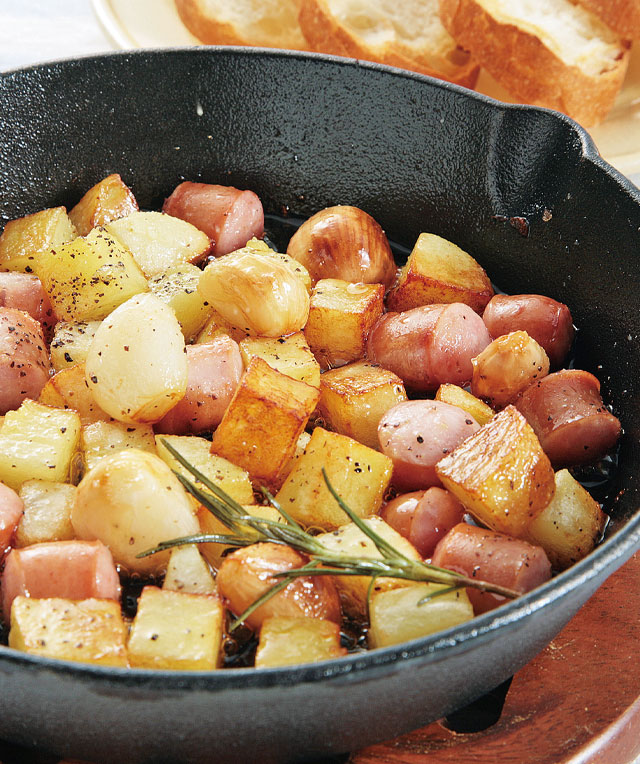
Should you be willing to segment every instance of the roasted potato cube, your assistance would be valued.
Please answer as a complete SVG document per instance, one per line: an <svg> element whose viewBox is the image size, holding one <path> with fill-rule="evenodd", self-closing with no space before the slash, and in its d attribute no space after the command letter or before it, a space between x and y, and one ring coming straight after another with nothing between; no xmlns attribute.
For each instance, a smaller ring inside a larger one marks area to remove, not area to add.
<svg viewBox="0 0 640 764"><path fill-rule="evenodd" d="M374 592L370 605L370 626L368 634L368 645L373 648L389 646L428 635L457 625L474 618L474 610L464 589L440 595L420 605L421 600L443 588L441 584L417 583L407 586L405 581L403 587L391 590Z"/></svg>
<svg viewBox="0 0 640 764"><path fill-rule="evenodd" d="M358 558L382 559L382 556L372 540L351 521L334 532L321 534L316 538L327 548L333 552ZM371 576L337 576L333 578L340 593L343 606L347 613L357 618L366 618L368 605L367 598L371 581ZM364 521L375 533L393 546L408 559L421 560L420 554L410 542L379 517L369 517ZM384 591L401 586L406 586L406 581L387 577L376 578L373 591Z"/></svg>
<svg viewBox="0 0 640 764"><path fill-rule="evenodd" d="M64 368L84 363L95 334L102 321L91 321L89 322L60 322L56 324L54 335L50 347L50 353L52 366L55 371L59 371Z"/></svg>
<svg viewBox="0 0 640 764"><path fill-rule="evenodd" d="M188 264L172 266L149 281L149 287L154 294L173 309L180 324L186 340L190 340L205 324L211 312L210 307L197 288L202 272L197 266Z"/></svg>
<svg viewBox="0 0 640 764"><path fill-rule="evenodd" d="M118 306L133 296L148 289L147 281L129 251L102 230L96 229L83 238L79 237L73 241L41 254L36 265L36 271L49 297L58 318L69 321L91 321L104 318Z"/></svg>
<svg viewBox="0 0 640 764"><path fill-rule="evenodd" d="M214 595L191 594L146 586L139 599L137 613L132 624L128 645L129 661L131 666L141 668L185 670L209 670L217 668L221 644L224 610L219 598Z"/></svg>
<svg viewBox="0 0 640 764"><path fill-rule="evenodd" d="M118 174L113 174L108 176L87 191L69 213L69 217L75 226L80 236L86 236L95 226L103 226L108 223L119 218L124 217L138 210L138 205L132 192L124 183Z"/></svg>
<svg viewBox="0 0 640 764"><path fill-rule="evenodd" d="M453 384L446 383L441 385L436 392L435 399L458 407L462 409L472 416L481 426L489 422L494 417L495 413L491 407L463 388Z"/></svg>
<svg viewBox="0 0 640 764"><path fill-rule="evenodd" d="M233 534L219 519L203 506L198 509L198 518L202 534L228 535ZM211 542L211 543L200 543L200 552L215 569L219 569L226 551L233 548L231 545ZM273 506L251 505L245 505L243 508L246 514L276 522L285 522L282 516Z"/></svg>
<svg viewBox="0 0 640 764"><path fill-rule="evenodd" d="M476 518L493 530L521 538L530 522L550 503L555 490L553 469L534 432L523 416L511 404L436 464L436 472L441 481Z"/></svg>
<svg viewBox="0 0 640 764"><path fill-rule="evenodd" d="M99 407L92 395L86 382L84 364L77 365L65 368L56 373L46 384L42 390L38 399L39 403L52 407L76 410L83 425L91 424L100 421L112 421L111 417Z"/></svg>
<svg viewBox="0 0 640 764"><path fill-rule="evenodd" d="M136 211L104 225L106 230L129 250L147 278L158 276L173 267L200 261L210 253L212 245L208 236L189 222L160 212L150 211Z"/></svg>
<svg viewBox="0 0 640 764"><path fill-rule="evenodd" d="M0 269L10 271L33 272L41 252L56 248L60 245L73 239L78 235L64 207L56 207L43 210L30 215L7 222L0 238Z"/></svg>
<svg viewBox="0 0 640 764"><path fill-rule="evenodd" d="M256 668L295 665L333 659L346 654L346 649L340 645L340 628L336 623L324 619L314 618L296 618L272 616L266 619L262 625L255 660Z"/></svg>
<svg viewBox="0 0 640 764"><path fill-rule="evenodd" d="M552 500L534 519L527 527L521 538L544 549L550 562L555 569L561 570L569 567L592 551L602 534L607 523L607 516L585 488L575 479L566 468L555 473L555 492Z"/></svg>
<svg viewBox="0 0 640 764"><path fill-rule="evenodd" d="M11 629L9 635L9 647L32 654L52 658L110 666L127 667L126 643L127 628L122 617L119 603L111 600L90 599L77 601L59 598L35 599L19 596L14 600L11 610Z"/></svg>
<svg viewBox="0 0 640 764"><path fill-rule="evenodd" d="M276 370L286 375L315 387L320 387L320 367L309 347L304 334L300 331L285 337L275 338L261 337L257 338L247 337L240 341L239 345L245 366L249 365L251 358L260 357Z"/></svg>
<svg viewBox="0 0 640 764"><path fill-rule="evenodd" d="M282 507L304 526L332 530L350 522L348 517L329 492L322 474L323 467L335 491L358 516L365 517L377 513L392 477L393 463L390 458L348 437L316 427L304 452L291 471L276 497Z"/></svg>
<svg viewBox="0 0 640 764"><path fill-rule="evenodd" d="M468 254L454 244L434 234L421 233L406 264L402 269L398 283L387 296L387 310L400 312L426 304L463 302L480 313L494 294L490 281L482 267Z"/></svg>
<svg viewBox="0 0 640 764"><path fill-rule="evenodd" d="M365 355L366 342L370 329L382 314L384 307L384 286L380 284L355 284L337 279L322 279L316 283L311 296L309 316L304 332L308 344L323 369L343 365L361 358Z"/></svg>
<svg viewBox="0 0 640 764"><path fill-rule="evenodd" d="M75 538L75 534L70 518L76 490L75 486L65 483L55 483L42 480L29 480L23 483L19 493L24 505L24 512L19 522L15 538L15 547L25 547L33 544L54 541L70 540Z"/></svg>
<svg viewBox="0 0 640 764"><path fill-rule="evenodd" d="M77 412L48 407L30 400L25 400L19 409L6 413L0 437L0 480L16 490L28 479L40 479L52 482L68 482L71 473L72 459L77 449L81 425Z"/></svg>
<svg viewBox="0 0 640 764"><path fill-rule="evenodd" d="M380 449L378 437L378 425L382 416L393 406L408 399L401 379L392 372L370 362L358 361L351 364L325 372L321 379L318 411L329 429L348 436L374 449Z"/></svg>
<svg viewBox="0 0 640 764"><path fill-rule="evenodd" d="M253 480L270 488L278 488L286 475L285 471L294 455L298 438L304 429L319 397L318 389L287 376L273 369L261 358L253 357L240 382L236 392L213 436L211 451L246 469Z"/></svg>
<svg viewBox="0 0 640 764"><path fill-rule="evenodd" d="M86 470L91 470L105 458L121 450L134 448L156 454L155 439L153 428L149 425L139 425L127 424L115 421L97 421L89 424L83 425L81 433L80 446L83 453Z"/></svg>
<svg viewBox="0 0 640 764"><path fill-rule="evenodd" d="M247 471L223 458L211 453L210 449L211 443L204 438L192 436L155 435L157 453L170 468L197 483L193 477L169 452L164 445L164 440L172 446L191 464L240 504L252 504L254 500L252 485ZM207 490L203 485L199 484L201 488Z"/></svg>
<svg viewBox="0 0 640 764"><path fill-rule="evenodd" d="M200 553L197 546L191 544L174 548L171 552L163 585L163 589L194 594L215 594L217 590L216 584L210 569Z"/></svg>

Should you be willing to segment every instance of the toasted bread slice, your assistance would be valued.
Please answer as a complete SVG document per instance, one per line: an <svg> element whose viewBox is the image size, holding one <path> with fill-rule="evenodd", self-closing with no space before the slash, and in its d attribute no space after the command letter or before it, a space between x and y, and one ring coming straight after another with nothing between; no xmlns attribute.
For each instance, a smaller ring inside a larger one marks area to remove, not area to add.
<svg viewBox="0 0 640 764"><path fill-rule="evenodd" d="M577 0L578 4L597 16L613 30L625 39L640 40L640 0Z"/></svg>
<svg viewBox="0 0 640 764"><path fill-rule="evenodd" d="M440 13L444 25L460 45L468 49L477 61L504 87L521 102L558 109L585 125L590 126L602 120L611 107L623 81L628 63L630 44L612 31L594 15L566 0L440 0Z"/></svg>
<svg viewBox="0 0 640 764"><path fill-rule="evenodd" d="M478 68L466 51L459 47L442 25L439 18L437 0L407 0L403 2L388 0L301 0L299 19L300 26L312 50L379 62L416 71L471 87L476 83Z"/></svg>
<svg viewBox="0 0 640 764"><path fill-rule="evenodd" d="M244 45L302 50L308 48L297 21L300 0L235 0L231 3L224 0L175 0L177 11L185 26L203 43L225 45Z"/></svg>

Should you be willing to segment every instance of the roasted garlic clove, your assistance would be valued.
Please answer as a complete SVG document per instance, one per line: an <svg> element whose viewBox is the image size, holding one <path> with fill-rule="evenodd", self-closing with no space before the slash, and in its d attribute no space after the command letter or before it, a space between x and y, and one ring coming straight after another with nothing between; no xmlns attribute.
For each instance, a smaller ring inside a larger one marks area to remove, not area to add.
<svg viewBox="0 0 640 764"><path fill-rule="evenodd" d="M306 221L293 236L287 249L287 253L303 264L311 275L313 282L326 278L334 278L352 282L381 283L388 287L392 285L396 274L396 265L386 236L380 225L369 215L361 209L350 206L334 206L318 212Z"/></svg>

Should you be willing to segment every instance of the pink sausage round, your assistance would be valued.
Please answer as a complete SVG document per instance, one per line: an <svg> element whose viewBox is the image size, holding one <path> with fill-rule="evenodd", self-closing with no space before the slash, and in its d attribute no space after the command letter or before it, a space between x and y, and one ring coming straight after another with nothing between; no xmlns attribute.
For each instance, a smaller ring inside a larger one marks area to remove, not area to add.
<svg viewBox="0 0 640 764"><path fill-rule="evenodd" d="M438 544L432 558L432 564L460 573L468 577L507 587L521 594L530 591L551 578L551 565L543 549L518 539L464 523L460 523L450 530ZM504 597L470 588L466 589L476 614L490 610L504 602Z"/></svg>
<svg viewBox="0 0 640 764"><path fill-rule="evenodd" d="M602 457L616 444L621 432L621 422L604 406L600 393L600 384L595 376L583 370L571 369L553 373L527 388L515 403L519 411L524 415L539 439L543 449L555 468L592 462Z"/></svg>
<svg viewBox="0 0 640 764"><path fill-rule="evenodd" d="M464 509L458 500L449 492L442 488L434 486L425 491L415 492L402 495L387 503L380 512L382 518L398 532L411 542L424 559L429 558L433 553L438 542L452 528L463 520Z"/></svg>
<svg viewBox="0 0 640 764"><path fill-rule="evenodd" d="M19 407L23 400L27 398L37 399L50 374L50 360L47 351L41 325L33 318L23 311L10 308L0 308L0 415Z"/></svg>
<svg viewBox="0 0 640 764"><path fill-rule="evenodd" d="M51 334L56 320L50 300L39 279L35 276L27 273L9 272L0 272L0 307L6 307L21 310L27 313L42 325L45 336Z"/></svg>
<svg viewBox="0 0 640 764"><path fill-rule="evenodd" d="M483 314L483 320L493 338L519 330L525 331L544 348L553 367L557 368L562 364L570 349L575 333L571 314L568 307L564 304L545 296L532 294L522 295L495 295L488 303Z"/></svg>
<svg viewBox="0 0 640 764"><path fill-rule="evenodd" d="M237 342L225 335L220 335L207 344L191 345L186 347L188 369L187 388L185 396L154 426L157 432L169 434L188 434L209 431L217 427L238 386L243 369L242 357Z"/></svg>
<svg viewBox="0 0 640 764"><path fill-rule="evenodd" d="M413 400L399 403L387 411L382 418L378 427L378 435L382 452L393 459L394 466L392 484L400 490L410 491L441 484L435 470L436 463L481 427L470 415L458 407L440 401L430 400Z"/></svg>
<svg viewBox="0 0 640 764"><path fill-rule="evenodd" d="M23 502L15 491L4 484L0 482L0 559L10 544L24 510Z"/></svg>
<svg viewBox="0 0 640 764"><path fill-rule="evenodd" d="M369 336L366 353L370 359L397 374L409 389L420 392L435 391L441 384L448 383L464 386L472 379L472 360L490 343L489 333L481 318L468 306L461 303L425 305L399 313L389 313L382 316L374 326Z"/></svg>
<svg viewBox="0 0 640 764"><path fill-rule="evenodd" d="M224 255L242 247L253 237L262 237L264 230L264 214L262 205L257 195L251 191L242 191L233 187L191 182L186 181L178 185L163 205L163 212L191 223L209 236L213 244L213 253L217 256Z"/></svg>
<svg viewBox="0 0 640 764"><path fill-rule="evenodd" d="M26 596L36 598L48 598L57 597L81 600L95 598L120 600L120 581L109 549L99 541L86 541L72 540L41 543L19 549L12 549L7 556L2 579L2 610L5 621L9 620L12 603L16 596Z"/></svg>

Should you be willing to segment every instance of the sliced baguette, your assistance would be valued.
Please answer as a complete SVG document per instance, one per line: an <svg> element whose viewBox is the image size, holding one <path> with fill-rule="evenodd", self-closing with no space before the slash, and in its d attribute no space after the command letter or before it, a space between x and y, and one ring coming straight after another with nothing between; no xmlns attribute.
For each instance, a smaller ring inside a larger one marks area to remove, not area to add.
<svg viewBox="0 0 640 764"><path fill-rule="evenodd" d="M640 0L577 0L578 4L597 16L613 30L625 39L640 40Z"/></svg>
<svg viewBox="0 0 640 764"><path fill-rule="evenodd" d="M312 50L383 63L416 71L471 87L476 83L478 68L466 51L459 47L442 25L439 17L437 0L408 0L396 3L391 0L301 0L299 19L300 26Z"/></svg>
<svg viewBox="0 0 640 764"><path fill-rule="evenodd" d="M235 0L231 3L227 0L175 0L176 9L182 21L192 34L205 44L254 46L304 50L308 48L297 21L300 0Z"/></svg>
<svg viewBox="0 0 640 764"><path fill-rule="evenodd" d="M611 107L622 84L628 63L630 45L607 27L595 16L566 0L440 0L440 13L444 25L460 45L469 50L475 59L504 87L521 102L559 109L588 127L602 120Z"/></svg>

